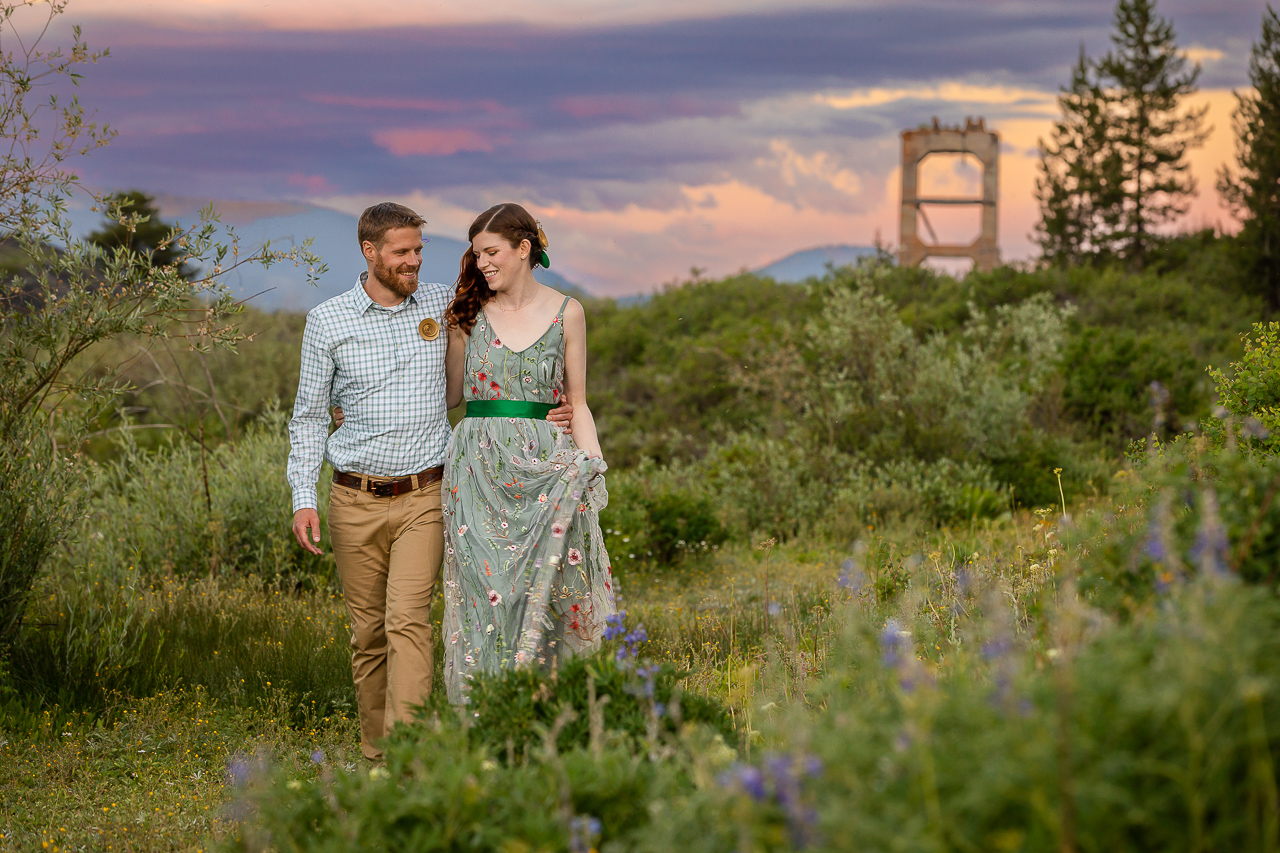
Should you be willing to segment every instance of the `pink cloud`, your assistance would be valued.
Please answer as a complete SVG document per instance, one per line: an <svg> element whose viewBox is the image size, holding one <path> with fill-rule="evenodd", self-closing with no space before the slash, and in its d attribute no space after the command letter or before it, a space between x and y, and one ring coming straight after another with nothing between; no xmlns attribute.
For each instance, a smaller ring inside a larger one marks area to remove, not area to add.
<svg viewBox="0 0 1280 853"><path fill-rule="evenodd" d="M477 132L462 128L428 129L406 129L381 130L374 135L374 142L395 156L421 155L426 156L445 156L464 151L479 151L488 152L493 150L493 144Z"/></svg>
<svg viewBox="0 0 1280 853"><path fill-rule="evenodd" d="M334 188L323 175L312 175L296 172L289 175L286 180L289 186L297 187L307 192L316 194L333 192Z"/></svg>
<svg viewBox="0 0 1280 853"><path fill-rule="evenodd" d="M369 109L410 110L453 113L468 111L475 111L493 114L506 111L505 107L494 100L469 101L458 99L438 99L361 96L322 93L306 95L306 100L319 104Z"/></svg>

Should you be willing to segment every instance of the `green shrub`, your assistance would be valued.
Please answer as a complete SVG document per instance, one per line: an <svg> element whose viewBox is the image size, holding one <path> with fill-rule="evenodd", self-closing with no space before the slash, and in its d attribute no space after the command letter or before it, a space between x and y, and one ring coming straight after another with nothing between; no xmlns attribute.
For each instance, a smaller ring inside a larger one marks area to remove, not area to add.
<svg viewBox="0 0 1280 853"><path fill-rule="evenodd" d="M1230 363L1231 376L1212 366L1208 372L1215 382L1220 405L1231 419L1230 424L1217 416L1206 422L1206 430L1216 443L1224 444L1228 434L1268 453L1280 451L1280 322L1255 323L1250 334L1242 336L1245 352L1241 361Z"/></svg>
<svg viewBox="0 0 1280 853"><path fill-rule="evenodd" d="M614 565L623 568L652 564L670 566L711 552L726 540L728 532L718 516L709 495L689 482L682 467L678 465L660 469L650 460L644 460L637 468L609 477L610 504L601 517L607 548Z"/></svg>
<svg viewBox="0 0 1280 853"><path fill-rule="evenodd" d="M717 732L729 743L736 743L736 736L725 707L718 700L680 690L679 683L684 674L668 663L641 665L629 659L622 665L608 652L593 656L573 658L550 672L528 667L477 678L472 685L468 703L461 711L469 742L483 752L503 758L523 758L544 747L545 734L567 708L574 714L559 730L555 748L565 750L590 746L591 717L590 692L595 691L603 729L614 743L625 743L633 750L655 738L677 732L682 724L701 724ZM456 717L458 712L437 692L432 695L431 712L441 717Z"/></svg>
<svg viewBox="0 0 1280 853"><path fill-rule="evenodd" d="M1147 605L1158 594L1196 574L1233 574L1248 583L1280 588L1280 460L1247 451L1206 449L1204 441L1181 440L1171 445L1157 445L1151 459L1127 475L1118 499L1122 509L1090 524L1076 534L1086 552L1081 561L1081 586L1090 601L1108 610L1128 615Z"/></svg>
<svg viewBox="0 0 1280 853"><path fill-rule="evenodd" d="M334 567L327 543L327 526L322 523L324 556L318 559L303 552L292 535L292 500L284 473L289 449L283 413L275 409L249 427L240 441L222 444L202 456L200 446L185 442L149 454L129 445L118 459L99 466L81 535L72 543L66 561L73 566L93 566L117 572L134 566L148 577L171 575L195 577L231 572L250 574L269 580L283 577L295 582L334 577ZM322 475L319 485L321 519L325 519L329 481Z"/></svg>
<svg viewBox="0 0 1280 853"><path fill-rule="evenodd" d="M494 761L484 752L470 748L455 726L442 724L399 729L384 745L385 768L346 770L323 759L317 778L301 780L284 768L248 781L244 796L257 814L224 849L289 853L362 850L441 851L621 851L635 848L636 837L668 799L692 787L671 762L654 762L614 746L593 754L585 750L543 753L537 759L510 765Z"/></svg>
<svg viewBox="0 0 1280 853"><path fill-rule="evenodd" d="M1161 332L1142 332L1122 327L1086 327L1068 339L1064 355L1063 374L1065 381L1063 395L1066 411L1095 434L1119 442L1151 434L1155 417L1160 417L1159 432L1164 435L1181 430L1183 424L1204 409L1207 400L1202 365L1184 338ZM1160 401L1160 411L1153 410L1151 388L1152 382L1159 383L1169 394Z"/></svg>

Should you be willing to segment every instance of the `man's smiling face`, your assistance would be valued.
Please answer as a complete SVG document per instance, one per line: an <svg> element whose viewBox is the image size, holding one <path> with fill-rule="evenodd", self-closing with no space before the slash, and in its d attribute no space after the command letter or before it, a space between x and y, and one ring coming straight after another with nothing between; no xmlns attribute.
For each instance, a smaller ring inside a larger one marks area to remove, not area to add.
<svg viewBox="0 0 1280 853"><path fill-rule="evenodd" d="M372 276L383 286L399 296L406 297L414 293L418 286L418 274L422 260L423 241L420 229L404 227L387 230L381 245L377 247L366 241L365 247L366 257L373 262Z"/></svg>

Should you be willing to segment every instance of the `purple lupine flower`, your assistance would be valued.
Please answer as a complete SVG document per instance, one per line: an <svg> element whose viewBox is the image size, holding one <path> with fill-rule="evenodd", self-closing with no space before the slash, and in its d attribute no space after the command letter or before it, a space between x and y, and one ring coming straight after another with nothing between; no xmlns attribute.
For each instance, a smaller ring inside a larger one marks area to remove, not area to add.
<svg viewBox="0 0 1280 853"><path fill-rule="evenodd" d="M1165 562L1168 558L1168 553L1161 535L1157 518L1153 515L1149 523L1147 531L1147 537L1144 544L1144 551L1154 562Z"/></svg>
<svg viewBox="0 0 1280 853"><path fill-rule="evenodd" d="M886 623L879 637L882 653L882 661L887 668L897 668L902 663L907 644L901 626L896 618L890 618Z"/></svg>
<svg viewBox="0 0 1280 853"><path fill-rule="evenodd" d="M858 561L854 557L844 561L841 565L841 572L837 579L837 585L855 594L860 592L866 581L865 575Z"/></svg>
<svg viewBox="0 0 1280 853"><path fill-rule="evenodd" d="M747 794L757 801L763 801L768 795L763 774L758 768L750 765L740 765L736 775L738 783Z"/></svg>
<svg viewBox="0 0 1280 853"><path fill-rule="evenodd" d="M237 786L244 786L248 781L251 774L250 765L244 757L236 755L229 765L227 773L228 781Z"/></svg>
<svg viewBox="0 0 1280 853"><path fill-rule="evenodd" d="M1220 519L1216 494L1207 486L1202 492L1200 501L1201 505L1200 521L1195 542L1191 554L1204 572L1210 575L1224 575L1228 573L1229 543L1225 528Z"/></svg>
<svg viewBox="0 0 1280 853"><path fill-rule="evenodd" d="M621 636L625 633L625 625L626 611L622 611L606 617L606 627L603 633L603 639L607 641L615 639Z"/></svg>
<svg viewBox="0 0 1280 853"><path fill-rule="evenodd" d="M980 653L983 659L988 662L999 659L1003 659L1012 649L1012 644L1008 637L999 636L991 639L984 643L981 648Z"/></svg>

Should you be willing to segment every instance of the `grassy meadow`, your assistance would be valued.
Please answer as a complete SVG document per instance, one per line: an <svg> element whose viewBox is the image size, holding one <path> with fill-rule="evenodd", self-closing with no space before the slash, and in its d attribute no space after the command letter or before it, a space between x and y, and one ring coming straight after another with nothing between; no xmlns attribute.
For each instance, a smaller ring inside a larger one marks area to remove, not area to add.
<svg viewBox="0 0 1280 853"><path fill-rule="evenodd" d="M1198 234L1172 243L1146 273L1004 269L957 279L874 263L794 286L746 276L672 284L641 305L588 304L592 406L611 468L604 526L626 616L600 655L552 673L523 672L483 681L464 713L436 698L388 742L385 768L360 758L343 607L330 558L308 559L290 540L284 420L300 318L249 313L244 323L263 332L236 353L140 355L127 340L92 358L132 360L134 388L88 448L86 517L42 579L0 677L0 850L709 850L1274 850L1280 848L1280 601L1280 470L1264 420L1280 389L1266 335L1254 329L1264 309L1221 269L1221 244Z"/></svg>

